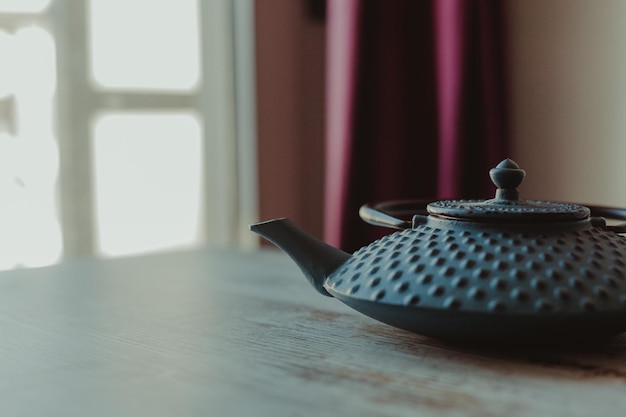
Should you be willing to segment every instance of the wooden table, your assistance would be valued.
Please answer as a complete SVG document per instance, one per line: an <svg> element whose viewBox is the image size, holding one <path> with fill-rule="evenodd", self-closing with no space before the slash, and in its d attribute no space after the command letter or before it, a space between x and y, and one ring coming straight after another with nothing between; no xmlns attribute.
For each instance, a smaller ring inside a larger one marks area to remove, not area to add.
<svg viewBox="0 0 626 417"><path fill-rule="evenodd" d="M272 251L250 253L220 249L105 261L80 260L53 267L0 273L0 404L3 416L429 416L626 416L626 338L597 349L565 353L521 349L517 352L491 351L454 346L392 328L350 310L336 300L318 295L287 257Z"/></svg>

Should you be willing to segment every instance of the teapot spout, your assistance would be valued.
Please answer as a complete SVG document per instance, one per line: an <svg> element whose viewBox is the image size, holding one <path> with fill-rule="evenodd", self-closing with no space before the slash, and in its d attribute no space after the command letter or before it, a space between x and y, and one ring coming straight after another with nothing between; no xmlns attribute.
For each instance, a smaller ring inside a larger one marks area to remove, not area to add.
<svg viewBox="0 0 626 417"><path fill-rule="evenodd" d="M331 296L326 290L323 285L328 276L349 259L351 255L329 245L304 231L287 218L280 218L250 225L250 229L274 244L290 256L300 268L314 288L323 295Z"/></svg>

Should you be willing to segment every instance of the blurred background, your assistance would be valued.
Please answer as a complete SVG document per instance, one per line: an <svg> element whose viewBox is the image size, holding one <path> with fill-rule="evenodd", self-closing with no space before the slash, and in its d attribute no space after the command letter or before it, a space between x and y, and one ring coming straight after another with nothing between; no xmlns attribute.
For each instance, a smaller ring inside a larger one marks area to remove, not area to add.
<svg viewBox="0 0 626 417"><path fill-rule="evenodd" d="M169 0L0 0L0 269L50 265L70 258L92 256L106 258L216 245L256 248L258 241L248 230L248 224L261 219L288 216L317 236L328 237L338 226L327 219L334 202L327 189L335 185L333 127L336 104L337 61L343 57L336 37L358 0ZM626 2L619 0L502 1L494 10L492 2L477 0L475 4L497 12L498 75L503 96L502 140L492 158L511 156L529 173L521 191L523 197L622 206L626 205L623 158L626 153L626 50L622 45L626 32ZM403 24L378 25L377 16L384 14L370 6L360 8L359 57L383 58L367 51L396 50L377 35L405 25L417 37L421 23L404 12ZM396 193L393 187L383 187L396 198L455 196L420 186L420 178L398 168L397 176L407 187ZM425 126L417 123L404 139L415 141L420 158L413 159L416 174L423 160L445 161L447 155L428 151ZM420 90L407 88L401 102L411 117L438 118L426 105L414 109ZM417 80L431 63L421 58L397 61ZM386 194L367 194L371 180L363 173L356 184L363 193L350 196L359 204ZM433 11L454 3L446 0L426 2ZM372 121L382 116L374 106L364 115ZM473 161L484 153L476 149L465 156ZM463 104L470 108L484 104L479 98ZM392 94L382 108L398 103ZM371 84L364 81L356 86L366 92ZM411 54L412 42L397 54ZM433 81L425 78L422 89ZM401 81L397 91L408 85ZM442 104L433 100L432 109Z"/></svg>

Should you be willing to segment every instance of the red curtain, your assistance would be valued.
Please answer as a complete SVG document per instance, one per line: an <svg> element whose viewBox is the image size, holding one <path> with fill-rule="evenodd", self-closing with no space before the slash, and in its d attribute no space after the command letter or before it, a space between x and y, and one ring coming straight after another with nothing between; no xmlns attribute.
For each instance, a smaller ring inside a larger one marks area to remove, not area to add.
<svg viewBox="0 0 626 417"><path fill-rule="evenodd" d="M498 0L404 0L382 1L352 0L328 0L326 176L325 215L325 238L328 242L351 252L387 232L362 223L358 216L358 209L362 204L405 198L484 198L493 195L493 187L488 178L488 170L507 156L506 99L504 77L502 5Z"/></svg>

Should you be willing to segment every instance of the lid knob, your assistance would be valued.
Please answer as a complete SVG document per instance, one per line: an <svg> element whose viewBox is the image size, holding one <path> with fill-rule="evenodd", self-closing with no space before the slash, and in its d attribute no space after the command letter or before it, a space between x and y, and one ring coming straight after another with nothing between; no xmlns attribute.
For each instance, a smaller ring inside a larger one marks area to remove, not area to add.
<svg viewBox="0 0 626 417"><path fill-rule="evenodd" d="M575 204L545 201L521 200L517 188L525 178L526 173L512 159L505 159L489 171L490 177L497 188L495 198L486 200L445 200L428 203L427 210L430 215L446 219L467 220L489 223L494 222L500 223L531 224L540 223L544 224L577 221L589 218L590 214L589 208Z"/></svg>
<svg viewBox="0 0 626 417"><path fill-rule="evenodd" d="M524 170L519 167L519 165L512 160L507 158L499 163L496 167L491 169L489 173L491 179L498 189L496 193L495 199L501 202L514 202L519 200L519 193L517 189L524 179L526 174Z"/></svg>

